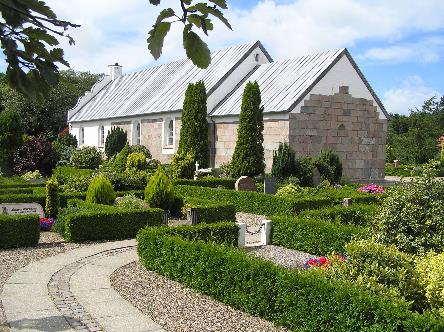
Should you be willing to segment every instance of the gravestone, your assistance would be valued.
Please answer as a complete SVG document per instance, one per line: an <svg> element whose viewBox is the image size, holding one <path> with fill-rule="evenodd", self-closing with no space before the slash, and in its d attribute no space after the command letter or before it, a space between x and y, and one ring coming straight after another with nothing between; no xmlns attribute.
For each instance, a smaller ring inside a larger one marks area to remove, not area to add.
<svg viewBox="0 0 444 332"><path fill-rule="evenodd" d="M313 173L312 181L314 186L318 186L321 182L321 177L319 172L317 168L314 168Z"/></svg>
<svg viewBox="0 0 444 332"><path fill-rule="evenodd" d="M255 183L253 179L247 176L240 176L242 177L238 178L235 184L235 190L238 191L256 191L256 187Z"/></svg>
<svg viewBox="0 0 444 332"><path fill-rule="evenodd" d="M346 207L350 207L352 204L352 198L344 198L343 201L343 206Z"/></svg>
<svg viewBox="0 0 444 332"><path fill-rule="evenodd" d="M265 177L264 180L264 193L274 195L276 192L276 178L272 177Z"/></svg>
<svg viewBox="0 0 444 332"><path fill-rule="evenodd" d="M397 168L401 165L400 164L399 160L395 160L393 161L394 163L394 167Z"/></svg>
<svg viewBox="0 0 444 332"><path fill-rule="evenodd" d="M44 213L43 209L41 205L37 203L4 203L0 204L0 214L12 215L21 214L37 214L41 217L44 217Z"/></svg>

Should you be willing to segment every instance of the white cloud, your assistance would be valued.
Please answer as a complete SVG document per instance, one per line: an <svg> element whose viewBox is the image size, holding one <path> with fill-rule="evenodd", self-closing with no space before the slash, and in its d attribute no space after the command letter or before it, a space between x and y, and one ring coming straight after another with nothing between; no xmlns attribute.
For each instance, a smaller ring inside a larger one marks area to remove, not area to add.
<svg viewBox="0 0 444 332"><path fill-rule="evenodd" d="M437 36L433 37L424 38L414 43L405 43L388 46L389 47L373 48L368 50L363 54L358 57L362 59L393 63L398 63L410 61L417 61L423 63L431 63L440 61L440 54L444 52L444 37Z"/></svg>
<svg viewBox="0 0 444 332"><path fill-rule="evenodd" d="M387 90L384 94L383 102L388 112L408 115L410 110L420 109L424 102L425 101L434 96L440 97L443 94L433 88L426 86L423 80L420 76L412 76L407 78L402 82L401 86Z"/></svg>

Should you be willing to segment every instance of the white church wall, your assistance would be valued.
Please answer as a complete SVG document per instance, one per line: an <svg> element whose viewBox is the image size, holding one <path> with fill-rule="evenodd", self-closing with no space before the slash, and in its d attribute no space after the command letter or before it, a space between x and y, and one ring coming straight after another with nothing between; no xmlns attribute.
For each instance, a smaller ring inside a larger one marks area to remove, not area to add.
<svg viewBox="0 0 444 332"><path fill-rule="evenodd" d="M215 91L210 95L207 100L207 109L209 113L223 98L236 87L238 83L248 75L252 71L255 66L270 62L265 55L258 45L248 56L234 71L229 74L229 75Z"/></svg>
<svg viewBox="0 0 444 332"><path fill-rule="evenodd" d="M347 57L344 54L342 57L326 74L314 87L308 94L332 95L338 92L340 86L349 86L349 93L356 98L362 98L373 101L377 108L379 119L386 119L386 117L379 106L378 106L376 101L356 71ZM303 100L293 109L292 113L300 113L301 108L304 104Z"/></svg>

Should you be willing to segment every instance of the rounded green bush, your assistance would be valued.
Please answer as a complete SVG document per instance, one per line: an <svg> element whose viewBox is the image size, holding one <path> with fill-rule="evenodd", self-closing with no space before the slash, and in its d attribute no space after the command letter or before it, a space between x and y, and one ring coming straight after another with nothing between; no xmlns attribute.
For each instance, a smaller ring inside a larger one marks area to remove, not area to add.
<svg viewBox="0 0 444 332"><path fill-rule="evenodd" d="M151 159L152 157L152 156L149 150L146 146L142 145L132 145L130 146L129 147L129 153L143 153L146 159Z"/></svg>
<svg viewBox="0 0 444 332"><path fill-rule="evenodd" d="M97 175L99 176L94 177L89 186L86 195L86 202L91 203L103 204L110 205L115 201L116 195L111 183L108 178L102 175Z"/></svg>
<svg viewBox="0 0 444 332"><path fill-rule="evenodd" d="M304 193L304 189L298 185L291 183L287 185L278 189L276 193L276 196L281 197L285 197L290 198L298 196Z"/></svg>
<svg viewBox="0 0 444 332"><path fill-rule="evenodd" d="M97 169L102 162L102 157L100 152L94 147L85 146L74 150L71 156L70 163L73 167L84 169Z"/></svg>
<svg viewBox="0 0 444 332"><path fill-rule="evenodd" d="M174 155L173 160L171 165L172 171L172 177L175 179L192 179L194 175L195 167L195 157L194 153L190 151L186 153L178 153Z"/></svg>
<svg viewBox="0 0 444 332"><path fill-rule="evenodd" d="M147 167L147 163L145 155L142 153L130 153L127 158L126 169L129 170L136 170L141 171L146 169Z"/></svg>
<svg viewBox="0 0 444 332"><path fill-rule="evenodd" d="M146 187L145 192L145 201L152 207L156 207L161 208L164 210L170 210L174 203L174 195L173 186L171 182L165 174L162 169L158 169L154 175L150 179Z"/></svg>

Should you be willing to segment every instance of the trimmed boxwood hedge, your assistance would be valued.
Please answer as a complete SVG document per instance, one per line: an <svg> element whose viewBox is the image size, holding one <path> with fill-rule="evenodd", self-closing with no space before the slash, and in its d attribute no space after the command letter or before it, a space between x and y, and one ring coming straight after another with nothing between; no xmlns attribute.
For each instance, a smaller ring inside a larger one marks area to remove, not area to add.
<svg viewBox="0 0 444 332"><path fill-rule="evenodd" d="M40 223L38 215L0 215L0 248L8 248L17 247L34 246L38 244L40 233Z"/></svg>
<svg viewBox="0 0 444 332"><path fill-rule="evenodd" d="M162 227L148 227L140 230L137 236L139 243L142 243L146 233L152 234L156 234L157 237L160 238L167 235L172 236L177 236L183 239L193 241L201 240L207 242L211 242L231 246L237 246L239 229L237 224L229 222L218 222L220 223L208 224L201 224L193 226L185 225L174 227L160 226Z"/></svg>
<svg viewBox="0 0 444 332"><path fill-rule="evenodd" d="M160 236L156 230L145 229L138 234L138 253L141 261L147 269L158 273L214 298L235 308L271 321L293 331L444 331L444 320L440 320L428 314L422 315L408 311L408 304L401 300L392 300L372 295L354 287L351 283L332 281L313 271L299 271L289 270L258 258L249 256L239 249L197 241L187 241L176 236Z"/></svg>
<svg viewBox="0 0 444 332"><path fill-rule="evenodd" d="M309 210L302 211L299 215L300 216L332 222L337 222L341 224L353 225L360 226L369 226L376 211L378 207L377 205L353 204L352 206L348 207L339 206L329 207L319 209Z"/></svg>
<svg viewBox="0 0 444 332"><path fill-rule="evenodd" d="M367 232L365 228L352 225L343 225L336 223L303 217L280 217L271 217L272 223L272 231L271 240L272 244L296 250L307 252L316 255L325 255L334 252L341 253L345 252L344 246L352 240L352 238L364 237Z"/></svg>
<svg viewBox="0 0 444 332"><path fill-rule="evenodd" d="M33 188L0 188L0 197L1 195L18 194L33 194Z"/></svg>
<svg viewBox="0 0 444 332"><path fill-rule="evenodd" d="M236 221L236 209L233 204L225 203L220 203L204 200L193 198L185 198L185 204L191 205L196 213L198 222L201 223L213 223L223 221Z"/></svg>
<svg viewBox="0 0 444 332"><path fill-rule="evenodd" d="M177 185L175 189L176 194L189 198L199 198L211 201L231 203L236 207L236 211L265 215L286 214L292 214L306 209L310 209L333 205L333 200L329 198L306 197L300 198L294 200L261 193L220 189L207 188L191 186Z"/></svg>
<svg viewBox="0 0 444 332"><path fill-rule="evenodd" d="M28 188L45 187L46 184L43 182L23 182L25 183L17 182L0 182L0 188Z"/></svg>
<svg viewBox="0 0 444 332"><path fill-rule="evenodd" d="M121 240L129 238L134 238L139 230L146 226L157 226L162 224L163 210L155 208L145 209L124 209L116 207L95 204L89 206L85 205L78 210L64 216L64 236L67 241L72 242L78 242L102 240Z"/></svg>
<svg viewBox="0 0 444 332"><path fill-rule="evenodd" d="M213 188L222 187L226 189L235 189L235 187L236 179L228 178L205 177L203 177L203 178L195 180L189 179L177 179L173 180L173 184L176 185L184 185L204 187L209 187Z"/></svg>

